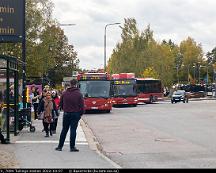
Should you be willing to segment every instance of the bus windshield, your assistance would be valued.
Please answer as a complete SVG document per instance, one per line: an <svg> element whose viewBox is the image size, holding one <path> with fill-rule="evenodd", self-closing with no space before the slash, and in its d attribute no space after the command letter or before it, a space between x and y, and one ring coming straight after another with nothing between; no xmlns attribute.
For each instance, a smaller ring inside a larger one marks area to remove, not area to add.
<svg viewBox="0 0 216 173"><path fill-rule="evenodd" d="M132 85L114 85L114 95L115 97L122 96L136 96L137 94L136 95L136 90L135 86L131 84Z"/></svg>
<svg viewBox="0 0 216 173"><path fill-rule="evenodd" d="M83 95L84 97L95 98L109 98L110 96L110 81L80 81L79 83L80 87L80 91Z"/></svg>

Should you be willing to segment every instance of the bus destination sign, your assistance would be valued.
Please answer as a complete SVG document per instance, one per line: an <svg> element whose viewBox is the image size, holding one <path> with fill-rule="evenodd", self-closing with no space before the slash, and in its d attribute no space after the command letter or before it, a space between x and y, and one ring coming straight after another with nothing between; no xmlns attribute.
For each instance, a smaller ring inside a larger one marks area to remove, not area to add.
<svg viewBox="0 0 216 173"><path fill-rule="evenodd" d="M78 80L108 80L108 79L107 75L99 75L95 74L93 75L83 74L85 75L78 76Z"/></svg>

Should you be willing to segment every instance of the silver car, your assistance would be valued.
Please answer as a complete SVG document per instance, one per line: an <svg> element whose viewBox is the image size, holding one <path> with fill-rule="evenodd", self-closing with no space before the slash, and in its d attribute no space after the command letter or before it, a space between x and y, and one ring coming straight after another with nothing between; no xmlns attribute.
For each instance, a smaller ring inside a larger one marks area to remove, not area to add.
<svg viewBox="0 0 216 173"><path fill-rule="evenodd" d="M183 101L181 102L185 103L188 103L188 98L186 93L185 90L176 90L178 91L174 91L171 97L171 102L172 104L175 103Z"/></svg>

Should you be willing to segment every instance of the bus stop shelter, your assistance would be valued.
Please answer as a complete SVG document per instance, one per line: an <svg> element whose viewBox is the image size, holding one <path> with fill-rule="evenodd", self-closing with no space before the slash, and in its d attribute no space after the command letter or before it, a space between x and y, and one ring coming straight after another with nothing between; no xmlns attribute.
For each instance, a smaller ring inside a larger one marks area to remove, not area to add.
<svg viewBox="0 0 216 173"><path fill-rule="evenodd" d="M10 133L13 132L15 136L18 134L18 99L19 95L18 88L18 80L19 82L18 75L18 65L19 61L17 58L9 56L1 55L0 56L0 111L1 125L0 127L5 138L8 143L10 143Z"/></svg>

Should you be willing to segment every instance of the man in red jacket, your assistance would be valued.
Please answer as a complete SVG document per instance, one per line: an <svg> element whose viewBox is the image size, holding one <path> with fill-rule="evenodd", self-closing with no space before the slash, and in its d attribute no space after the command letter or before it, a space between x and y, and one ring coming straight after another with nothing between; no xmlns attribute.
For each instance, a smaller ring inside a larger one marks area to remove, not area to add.
<svg viewBox="0 0 216 173"><path fill-rule="evenodd" d="M82 95L79 90L76 86L77 84L77 80L74 79L70 81L71 87L67 88L65 92L64 91L60 99L60 108L63 109L64 112L63 117L63 127L61 132L58 147L54 149L58 151L62 151L67 133L70 127L70 151L73 152L78 152L79 150L75 147L76 133L77 128L79 121L81 117L84 113L84 100Z"/></svg>

